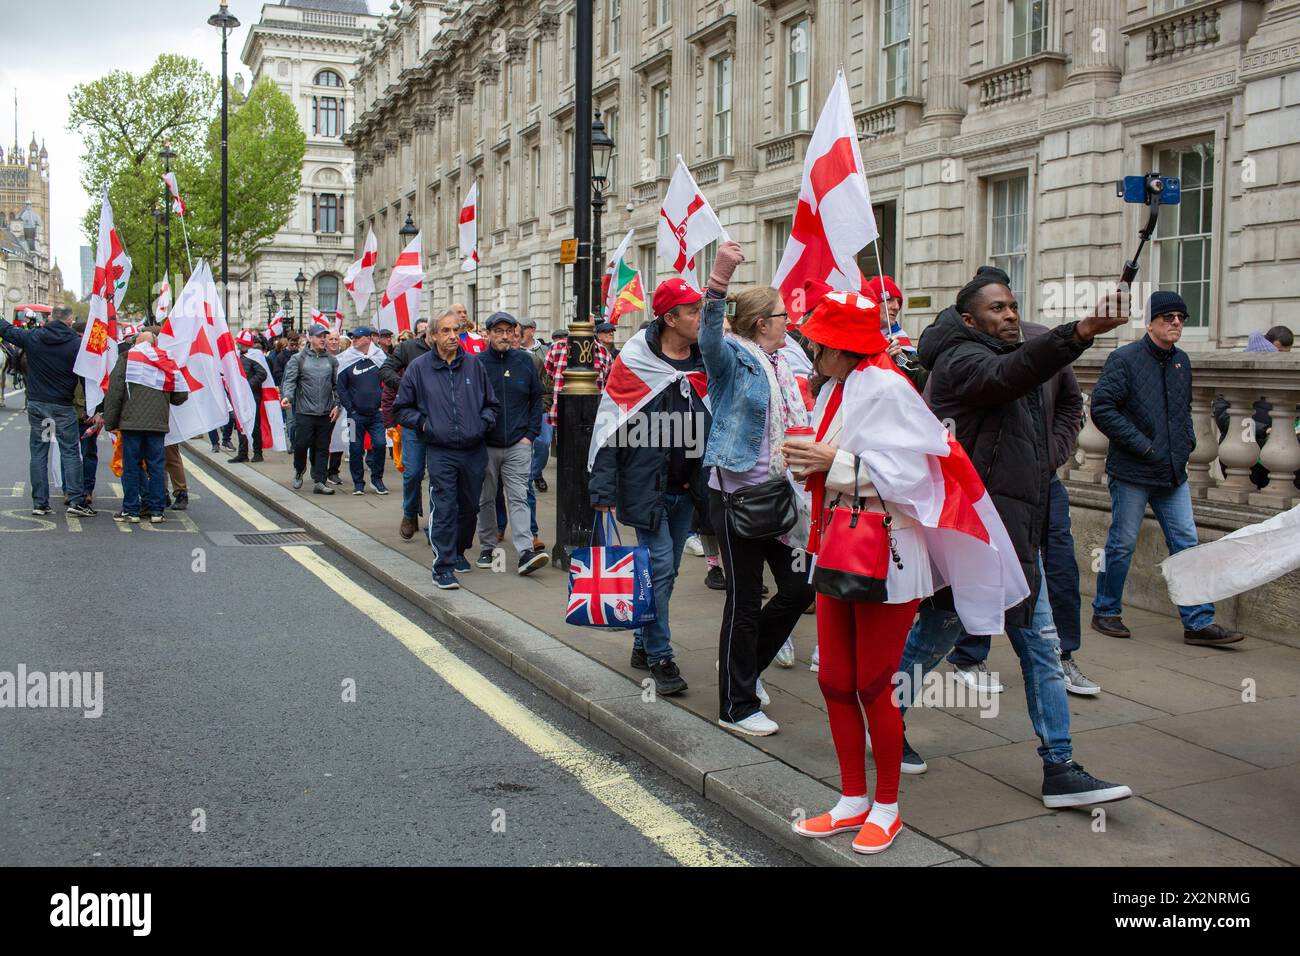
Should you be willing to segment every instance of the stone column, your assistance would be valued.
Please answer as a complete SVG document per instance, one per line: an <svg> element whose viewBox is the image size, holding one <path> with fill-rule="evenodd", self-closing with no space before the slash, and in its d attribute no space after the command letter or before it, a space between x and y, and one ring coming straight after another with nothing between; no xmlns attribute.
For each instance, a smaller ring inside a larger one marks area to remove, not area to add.
<svg viewBox="0 0 1300 956"><path fill-rule="evenodd" d="M923 121L959 120L966 114L967 90L962 81L964 73L963 66L968 58L970 5L962 0L929 0L929 19L927 33L928 55L928 76ZM913 57L919 61L918 51L914 48ZM913 30L914 44L917 33Z"/></svg>
<svg viewBox="0 0 1300 956"><path fill-rule="evenodd" d="M673 7L672 56L670 75L670 147L673 153L680 153L688 166L699 158L694 134L696 89L699 78L696 73L696 63L699 53L693 44L686 42L685 37L693 31L692 4L687 0L676 0ZM670 162L670 169L675 169L675 155Z"/></svg>
<svg viewBox="0 0 1300 956"><path fill-rule="evenodd" d="M751 180L760 166L755 143L759 139L757 124L761 119L761 109L753 91L760 90L763 52L763 11L753 2L739 4L736 13L732 124L734 165L735 172Z"/></svg>
<svg viewBox="0 0 1300 956"><path fill-rule="evenodd" d="M1119 29L1125 18L1124 0L1076 0L1072 35L1070 83L1084 78L1119 79L1123 54Z"/></svg>
<svg viewBox="0 0 1300 956"><path fill-rule="evenodd" d="M1205 493L1210 500L1241 504L1246 503L1250 494L1256 491L1250 479L1250 472L1259 457L1260 450L1255 440L1253 427L1244 423L1251 419L1257 394L1246 389L1227 389L1224 394L1229 403L1229 425L1219 445L1219 461L1225 477Z"/></svg>
<svg viewBox="0 0 1300 956"><path fill-rule="evenodd" d="M1105 459L1109 443L1107 438L1096 426L1091 414L1090 405L1091 397L1090 393L1084 396L1088 409L1086 422L1078 438L1077 447L1084 453L1085 461L1081 468L1071 469L1068 473L1071 480L1084 482L1105 484Z"/></svg>
<svg viewBox="0 0 1300 956"><path fill-rule="evenodd" d="M1265 488L1250 496L1250 503L1283 510L1288 509L1300 499L1300 490L1296 489L1294 482L1295 471L1300 470L1300 445L1293 430L1297 409L1296 394L1274 391L1264 397L1271 407L1271 425L1266 443L1260 452L1259 461L1269 472L1269 481Z"/></svg>
<svg viewBox="0 0 1300 956"><path fill-rule="evenodd" d="M1194 388L1190 408L1196 439L1196 444L1190 456L1188 468L1188 483L1192 498L1205 498L1208 490L1213 483L1210 472L1211 464L1218 455L1217 426L1212 418L1213 389Z"/></svg>
<svg viewBox="0 0 1300 956"><path fill-rule="evenodd" d="M847 76L849 68L848 55L848 20L846 0L818 0L813 11L812 31L813 39L810 62L813 79L810 102L812 121L816 120L820 106L829 92L838 69L843 67Z"/></svg>

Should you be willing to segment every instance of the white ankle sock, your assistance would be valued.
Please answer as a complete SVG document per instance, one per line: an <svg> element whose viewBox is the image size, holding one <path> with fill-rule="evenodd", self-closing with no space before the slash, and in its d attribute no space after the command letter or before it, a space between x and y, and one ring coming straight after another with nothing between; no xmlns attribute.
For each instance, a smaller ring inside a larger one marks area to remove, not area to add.
<svg viewBox="0 0 1300 956"><path fill-rule="evenodd" d="M842 795L836 805L829 811L833 822L838 822L842 820L862 814L871 808L871 800L867 795L852 797Z"/></svg>
<svg viewBox="0 0 1300 956"><path fill-rule="evenodd" d="M899 806L897 802L886 804L876 802L872 807L866 821L879 827L887 833L899 815Z"/></svg>

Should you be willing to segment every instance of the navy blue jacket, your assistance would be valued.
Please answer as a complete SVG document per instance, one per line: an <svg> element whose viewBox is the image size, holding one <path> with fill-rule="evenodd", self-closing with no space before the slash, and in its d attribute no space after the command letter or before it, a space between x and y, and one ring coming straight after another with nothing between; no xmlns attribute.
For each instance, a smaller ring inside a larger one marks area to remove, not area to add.
<svg viewBox="0 0 1300 956"><path fill-rule="evenodd" d="M1190 411L1192 372L1189 356L1176 346L1168 350L1160 349L1147 334L1140 340L1113 350L1106 360L1092 393L1091 410L1093 421L1110 442L1106 462L1107 475L1119 480L1147 487L1170 488L1183 484L1187 477L1187 463L1196 442Z"/></svg>
<svg viewBox="0 0 1300 956"><path fill-rule="evenodd" d="M376 414L380 407L382 394L379 370L387 356L377 347L373 347L370 354L354 363L338 374L336 386L340 402L351 418L359 414L366 416Z"/></svg>
<svg viewBox="0 0 1300 956"><path fill-rule="evenodd" d="M491 447L508 449L525 438L535 441L540 432L543 409L543 392L533 359L526 351L513 348L501 353L490 347L475 357L485 370L493 391L502 405L496 422L486 437L486 443Z"/></svg>
<svg viewBox="0 0 1300 956"><path fill-rule="evenodd" d="M417 432L425 444L455 449L471 449L482 445L488 433L496 423L500 405L481 363L460 349L450 363L442 359L436 349L432 349L409 364L402 377L393 409L400 424Z"/></svg>
<svg viewBox="0 0 1300 956"><path fill-rule="evenodd" d="M592 506L616 506L616 517L623 525L654 532L660 524L662 497L668 490L667 485L671 449L641 442L629 442L621 434L597 453L589 478L589 495ZM694 468L689 488L670 489L675 493L690 493L699 514L707 514L707 467ZM692 389L691 396L692 413L703 416L703 432L695 436L700 445L692 453L701 456L707 445L712 423L708 410ZM669 409L670 399L667 387L647 403L639 414L649 415ZM646 330L647 343L655 354L662 356L658 326L652 323ZM691 345L691 355L698 371L705 371L705 365L698 345ZM625 433L631 424L630 420L621 431Z"/></svg>
<svg viewBox="0 0 1300 956"><path fill-rule="evenodd" d="M0 318L0 339L25 350L27 357L27 396L29 401L72 406L78 377L73 371L80 344L80 337L71 326L61 321L52 321L33 329L19 328Z"/></svg>

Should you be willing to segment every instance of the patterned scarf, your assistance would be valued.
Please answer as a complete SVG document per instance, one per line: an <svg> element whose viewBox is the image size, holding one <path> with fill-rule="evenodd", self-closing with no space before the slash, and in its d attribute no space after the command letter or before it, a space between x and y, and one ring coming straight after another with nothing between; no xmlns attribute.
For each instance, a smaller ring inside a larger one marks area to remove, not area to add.
<svg viewBox="0 0 1300 956"><path fill-rule="evenodd" d="M768 377L769 399L767 422L769 449L769 479L785 474L787 467L781 449L787 428L808 425L808 413L795 376L785 357L780 351L768 353L755 342L740 336L732 335L732 339L755 358Z"/></svg>

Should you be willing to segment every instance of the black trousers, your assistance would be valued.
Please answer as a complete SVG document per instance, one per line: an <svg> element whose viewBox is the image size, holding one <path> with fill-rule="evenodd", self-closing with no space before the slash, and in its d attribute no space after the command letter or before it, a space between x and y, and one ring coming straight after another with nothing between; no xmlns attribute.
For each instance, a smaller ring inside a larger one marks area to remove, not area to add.
<svg viewBox="0 0 1300 956"><path fill-rule="evenodd" d="M342 460L343 456L343 452L328 452L328 462L327 475L335 477L339 477Z"/></svg>
<svg viewBox="0 0 1300 956"><path fill-rule="evenodd" d="M719 640L719 698L721 719L730 722L740 721L762 709L756 692L756 681L788 638L814 594L802 556L776 539L756 541L737 537L726 518L722 496L717 490L709 489L709 517L717 535L721 560L726 576L726 595ZM764 605L762 595L764 565L771 569L778 590Z"/></svg>
<svg viewBox="0 0 1300 956"><path fill-rule="evenodd" d="M263 443L260 419L253 426L252 447L254 455L261 455L263 451ZM248 456L249 441L247 436L242 431L238 433L237 450L237 456Z"/></svg>
<svg viewBox="0 0 1300 956"><path fill-rule="evenodd" d="M294 452L294 469L297 474L306 471L309 450L311 454L311 478L314 483L324 483L327 476L327 468L330 455L329 446L334 426L327 415L310 415L298 412L295 416Z"/></svg>

